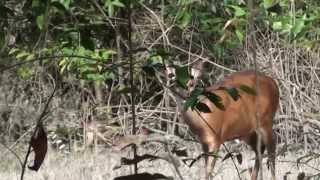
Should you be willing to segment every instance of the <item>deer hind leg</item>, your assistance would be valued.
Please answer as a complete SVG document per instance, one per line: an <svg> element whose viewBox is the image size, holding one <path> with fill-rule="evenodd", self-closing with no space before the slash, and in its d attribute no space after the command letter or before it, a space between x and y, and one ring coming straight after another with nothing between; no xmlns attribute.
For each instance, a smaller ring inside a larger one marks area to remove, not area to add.
<svg viewBox="0 0 320 180"><path fill-rule="evenodd" d="M205 179L208 180L213 178L211 173L212 173L213 170L217 159L217 157L216 157L219 150L219 146L221 145L217 145L213 143L208 143L204 145L203 146L203 150L205 154Z"/></svg>
<svg viewBox="0 0 320 180"><path fill-rule="evenodd" d="M259 170L260 166L260 161L258 148L259 143L258 142L258 137L257 133L252 133L254 134L250 135L248 139L246 139L247 144L248 143L255 153L255 161L254 166L251 172L251 180L257 180ZM262 141L260 144L260 150L261 156L264 153L265 147L264 143Z"/></svg>
<svg viewBox="0 0 320 180"><path fill-rule="evenodd" d="M276 146L275 141L273 135L272 127L271 127L267 129L266 130L265 135L263 140L266 145L268 154L268 168L270 169L272 177L273 180L275 180L275 162L276 150Z"/></svg>

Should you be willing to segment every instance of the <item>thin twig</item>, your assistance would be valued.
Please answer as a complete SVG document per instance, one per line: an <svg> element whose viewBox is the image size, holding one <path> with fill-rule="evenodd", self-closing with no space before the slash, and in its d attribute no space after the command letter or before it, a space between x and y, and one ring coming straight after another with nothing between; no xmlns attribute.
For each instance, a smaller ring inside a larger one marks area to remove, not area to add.
<svg viewBox="0 0 320 180"><path fill-rule="evenodd" d="M42 125L42 121L43 119L46 115L48 113L47 110L51 101L54 96L56 90L56 86L54 86L54 88L51 94L46 103L42 112L38 118L36 122L36 126L32 134L31 138L34 137L39 127ZM25 169L27 162L29 156L31 152L31 140L30 138L28 149L23 163L22 168L20 180L23 180L24 175L25 171Z"/></svg>
<svg viewBox="0 0 320 180"><path fill-rule="evenodd" d="M134 75L134 65L132 53L132 11L131 7L132 3L131 0L129 0L127 4L128 22L128 47L129 45L128 50L130 66L130 84L131 98L131 102L132 120L132 134L135 135L136 133L136 123L135 104L135 94ZM136 145L134 145L132 146L134 159L136 158L137 154L137 149ZM137 162L134 165L134 173L137 174L138 172Z"/></svg>
<svg viewBox="0 0 320 180"><path fill-rule="evenodd" d="M23 167L23 163L21 159L15 151L2 142L0 142L1 145L5 147L3 148L5 148L15 156L18 160L21 166L22 167Z"/></svg>
<svg viewBox="0 0 320 180"><path fill-rule="evenodd" d="M106 62L102 62L103 59L97 58L93 58L88 56L72 55L59 55L55 56L47 56L35 58L27 61L25 61L18 63L12 65L6 66L0 69L0 72L4 72L11 69L15 68L19 66L44 60L50 60L55 61L53 60L58 60L61 58L80 58L86 60L93 61L98 64L107 66L108 68L110 65L110 69L114 68L112 67L122 66L127 64L129 63L123 63L117 64L110 62L104 63Z"/></svg>
<svg viewBox="0 0 320 180"><path fill-rule="evenodd" d="M198 115L202 120L210 129L217 137L217 133L203 117L203 115L202 117L198 109L195 109L195 111L196 111ZM241 177L240 172L236 164L233 156L230 156L232 160L233 164L234 165L237 172L238 178L241 180ZM222 142L223 147L224 147L228 154L231 154L231 152L227 147L224 142L223 144Z"/></svg>

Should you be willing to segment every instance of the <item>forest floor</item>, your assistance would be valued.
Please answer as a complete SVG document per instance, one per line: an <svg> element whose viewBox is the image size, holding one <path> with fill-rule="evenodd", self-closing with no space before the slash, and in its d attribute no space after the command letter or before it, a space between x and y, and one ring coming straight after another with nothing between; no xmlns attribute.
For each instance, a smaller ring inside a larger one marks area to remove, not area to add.
<svg viewBox="0 0 320 180"><path fill-rule="evenodd" d="M25 180L111 180L118 176L128 175L133 173L133 168L126 166L114 170L115 166L120 164L120 157L127 157L130 152L116 151L112 149L100 148L98 149L66 154L56 152L50 148L43 165L38 172L27 170L25 174ZM276 169L277 179L283 179L286 174L288 180L297 178L298 174L303 172L308 176L313 176L314 180L320 179L320 158L312 159L305 164L297 164L297 159L302 162L309 158L299 158L304 156L304 153L290 152L283 156L278 156L276 160ZM238 180L239 178L235 165L238 167L242 180L249 179L249 173L247 169L253 165L253 160L254 154L247 150L242 153L243 157L243 162L241 165L237 162L234 164L230 158L222 162L221 158L218 161L214 170L214 180ZM1 149L2 154L0 157L0 180L16 180L20 179L21 168L16 158L6 150ZM160 173L174 178L172 179L180 179L173 165L163 160L157 160L151 161L145 160L139 164L139 172ZM198 161L190 168L181 162L178 168L184 180L198 180L203 174L204 161ZM263 168L263 179L270 179L270 172L267 168L265 159L262 170ZM195 149L189 156L195 157L201 153L199 149ZM155 155L155 151L145 151L147 153ZM223 157L226 153L222 152L219 154ZM29 165L33 162L30 160Z"/></svg>

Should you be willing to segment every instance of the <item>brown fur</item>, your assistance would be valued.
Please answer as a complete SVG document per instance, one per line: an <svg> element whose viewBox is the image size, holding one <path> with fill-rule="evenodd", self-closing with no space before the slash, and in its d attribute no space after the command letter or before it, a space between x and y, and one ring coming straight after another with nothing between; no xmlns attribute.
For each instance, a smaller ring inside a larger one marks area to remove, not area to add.
<svg viewBox="0 0 320 180"><path fill-rule="evenodd" d="M269 160L271 167L271 172L274 180L275 178L275 143L274 143L272 126L274 117L279 103L279 96L278 87L276 83L272 78L262 74L255 75L257 74L253 71L244 71L234 73L217 83L217 84L207 88L207 90L216 94L221 97L225 110L221 110L214 105L210 100L204 98L201 102L206 104L210 108L211 112L207 113L193 111L190 109L183 113L183 117L190 128L198 137L203 146L203 149L206 153L211 152L217 153L221 144L228 140L238 138L245 141L249 145L250 145L256 154L258 154L257 143L257 132L261 132L262 139L261 152L262 154L265 147L267 148ZM219 87L239 87L242 85L246 85L256 90L257 95L253 95L239 90L240 98L235 102L228 93L224 90L219 89ZM205 171L209 172L213 169L216 159L210 156L206 158L207 167ZM256 180L259 169L259 161L256 157L255 165L251 177L252 180ZM258 128L257 117L260 122L260 126Z"/></svg>

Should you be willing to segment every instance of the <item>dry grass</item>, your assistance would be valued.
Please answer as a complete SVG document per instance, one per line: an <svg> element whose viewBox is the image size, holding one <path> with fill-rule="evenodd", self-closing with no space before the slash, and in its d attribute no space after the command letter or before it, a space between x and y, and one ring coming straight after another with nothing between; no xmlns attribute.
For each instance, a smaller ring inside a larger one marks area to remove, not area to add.
<svg viewBox="0 0 320 180"><path fill-rule="evenodd" d="M133 172L132 168L125 166L116 170L112 168L120 163L120 156L127 156L129 152L116 152L110 149L98 149L100 150L73 153L67 154L58 153L50 150L44 164L38 172L27 171L25 175L25 180L106 180L110 180L118 176L132 174ZM304 154L301 152L289 152L286 156L278 157L277 160L277 179L282 179L288 173L288 179L296 179L299 172L304 172L308 175L314 175L320 172L320 159L313 159L306 164L297 166L297 159ZM156 160L154 161L143 161L139 166L139 172L161 173L167 176L171 176L178 180L179 178L172 164L162 160ZM0 176L2 180L8 180L19 179L21 170L18 163L11 154L0 160ZM222 162L219 160L214 171L214 180L224 180L226 179L235 180L239 179L231 159ZM203 175L203 162L200 161L195 163L193 167L190 168L181 163L179 170L185 180L197 180ZM243 153L244 159L242 165L236 164L240 171L242 180L250 178L247 169L253 165L253 153L246 151ZM263 173L264 179L269 179L270 174L265 164L263 165ZM198 148L189 154L194 157L201 151L194 143L191 148ZM319 179L320 176L318 176L312 179ZM224 155L225 153L221 151L220 155ZM140 153L145 150L140 149Z"/></svg>
<svg viewBox="0 0 320 180"><path fill-rule="evenodd" d="M261 36L258 42L257 55L258 66L260 70L270 75L276 79L280 89L281 99L280 106L274 126L278 144L289 144L286 156L277 156L277 179L281 179L289 172L288 179L296 179L298 172L304 172L308 175L314 175L320 172L320 163L319 157L310 161L306 164L297 166L297 160L309 151L320 147L320 97L320 49L306 50L295 45L281 42L275 33L267 37ZM83 152L64 155L50 151L43 166L38 173L27 171L25 180L57 179L66 180L89 180L112 179L116 176L130 174L134 171L127 167L116 170L111 170L119 161L120 154L104 149L97 153ZM46 84L36 84L32 81L28 82L18 81L15 74L1 74L0 97L0 129L4 140L10 142L14 135L21 136L25 133L24 126L30 128L43 97L47 97L46 93L51 91L51 87ZM146 15L137 19L142 20L141 24L152 24L152 26L136 26L137 38L141 40L141 47L152 47L162 43L162 36L169 49L181 57L181 63L186 65L187 61L212 59L212 54L200 53L203 49L199 48L190 38L193 31L192 28L187 28L181 36L182 41L177 41L175 29L171 25L161 21L160 12L145 11ZM65 125L69 128L73 127L78 128L81 120L86 120L86 112L77 108L81 106L80 93L77 89L73 89L62 98L58 97L52 102L52 114L47 129L54 130L56 125ZM144 102L142 98L137 103L137 124L139 128L144 126L158 131L160 122L170 122L178 117L174 108L165 103L172 100L164 98L159 101L154 96ZM213 84L216 80L228 73L225 69L231 68L234 70L253 69L254 60L244 46L233 51L232 62L223 62L217 58L211 65L207 73L210 77L208 81ZM111 118L103 121L113 121L121 125L119 134L130 134L131 123L128 99L122 99L118 102L119 97L112 97L112 104L116 110ZM21 169L13 156L0 154L0 180L6 180L19 179ZM166 161L161 160L152 162L147 161L140 164L140 172L148 171L154 173L161 173L179 179L174 167ZM215 179L239 179L231 159L229 159L222 163L218 162L215 169ZM179 168L185 180L197 180L203 173L203 162L198 162L191 169L182 164ZM141 75L136 85L142 95L151 90L154 84L147 82L145 77ZM237 165L241 171L245 170L253 164L253 154L245 150L244 156L245 160L242 165ZM149 55L142 53L136 55L138 61L146 59ZM201 152L198 144L197 149L192 151L191 156L195 157ZM264 164L263 172L264 178L268 180L269 172ZM109 104L104 107L98 107L99 112L111 108ZM248 171L243 171L243 179L249 179ZM304 152L298 152L293 149L304 149ZM32 87L26 92L27 85ZM182 128L185 124L177 124ZM20 131L16 133L16 125ZM110 135L105 138L112 139ZM188 48L192 46L192 52ZM164 133L174 134L168 131ZM120 155L125 156L126 152Z"/></svg>

